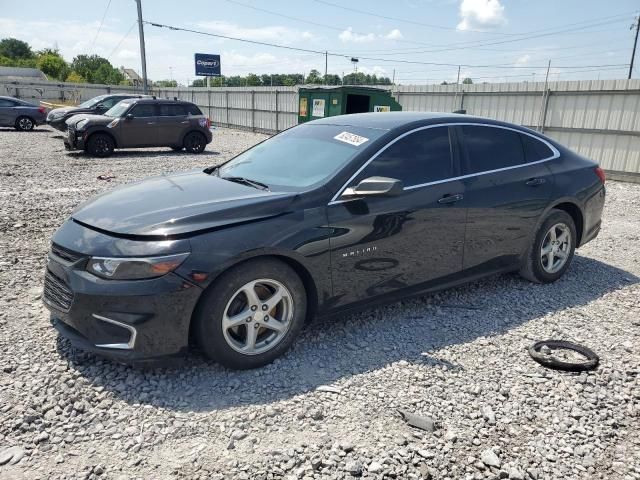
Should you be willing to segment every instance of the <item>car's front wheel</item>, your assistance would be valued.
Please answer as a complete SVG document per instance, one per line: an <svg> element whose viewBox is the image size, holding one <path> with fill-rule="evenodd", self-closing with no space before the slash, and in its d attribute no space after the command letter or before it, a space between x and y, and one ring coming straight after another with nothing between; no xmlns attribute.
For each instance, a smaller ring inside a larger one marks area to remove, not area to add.
<svg viewBox="0 0 640 480"><path fill-rule="evenodd" d="M306 292L302 282L294 270L283 262L273 259L263 259L245 262L223 274L205 294L199 305L194 318L196 340L207 356L229 368L238 369L248 369L264 366L283 354L289 349L303 326L307 310Z"/></svg>
<svg viewBox="0 0 640 480"><path fill-rule="evenodd" d="M113 139L109 135L101 133L95 133L89 137L86 147L86 151L90 154L94 156L101 157L108 157L113 153L115 146Z"/></svg>
<svg viewBox="0 0 640 480"><path fill-rule="evenodd" d="M16 130L23 131L32 131L35 126L35 122L29 117L25 116L21 116L16 119L15 126Z"/></svg>
<svg viewBox="0 0 640 480"><path fill-rule="evenodd" d="M206 140L205 136L201 133L197 132L191 132L186 135L184 139L184 147L187 152L192 153L199 153L203 152L206 146Z"/></svg>
<svg viewBox="0 0 640 480"><path fill-rule="evenodd" d="M575 223L569 214L562 210L552 209L538 229L520 271L521 276L536 283L548 283L553 282L560 278L568 268L574 255L577 237Z"/></svg>

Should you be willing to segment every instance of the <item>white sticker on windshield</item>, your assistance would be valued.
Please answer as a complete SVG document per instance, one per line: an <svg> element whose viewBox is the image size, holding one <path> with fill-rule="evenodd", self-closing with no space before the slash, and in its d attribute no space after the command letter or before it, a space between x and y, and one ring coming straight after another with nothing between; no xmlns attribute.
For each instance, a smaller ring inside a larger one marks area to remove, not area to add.
<svg viewBox="0 0 640 480"><path fill-rule="evenodd" d="M335 139L355 146L359 146L361 145L369 140L368 138L351 133L345 131L333 137Z"/></svg>

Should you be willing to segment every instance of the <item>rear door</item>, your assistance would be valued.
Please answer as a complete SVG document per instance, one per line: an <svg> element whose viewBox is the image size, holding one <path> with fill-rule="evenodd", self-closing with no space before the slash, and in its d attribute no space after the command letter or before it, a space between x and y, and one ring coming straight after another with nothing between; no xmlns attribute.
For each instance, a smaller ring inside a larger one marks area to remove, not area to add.
<svg viewBox="0 0 640 480"><path fill-rule="evenodd" d="M464 269L492 270L519 265L521 256L529 246L538 219L549 202L553 187L553 177L545 162L556 154L551 147L534 137L516 130L498 126L465 124L457 127L457 136L460 142L465 191L464 205L468 208L464 254Z"/></svg>
<svg viewBox="0 0 640 480"><path fill-rule="evenodd" d="M173 103L158 104L158 129L159 139L162 145L169 146L181 146L183 134L189 125L188 113L185 105Z"/></svg>
<svg viewBox="0 0 640 480"><path fill-rule="evenodd" d="M118 145L120 148L125 147L141 147L158 145L160 139L157 126L157 119L158 121L156 106L154 103L137 103L126 113L134 116L130 119L124 119L119 125Z"/></svg>
<svg viewBox="0 0 640 480"><path fill-rule="evenodd" d="M333 232L330 242L333 285L337 306L386 294L459 272L462 268L464 232L466 210L460 206L464 188L461 181L454 178L458 176L458 167L452 153L449 126L423 128L397 138L381 151L346 187L354 187L363 179L374 176L382 176L403 180L404 191L398 196L367 197L341 201L339 197L328 205L328 219Z"/></svg>
<svg viewBox="0 0 640 480"><path fill-rule="evenodd" d="M4 99L0 98L0 125L5 126L13 126L16 118L16 114L15 110L16 102L8 99Z"/></svg>

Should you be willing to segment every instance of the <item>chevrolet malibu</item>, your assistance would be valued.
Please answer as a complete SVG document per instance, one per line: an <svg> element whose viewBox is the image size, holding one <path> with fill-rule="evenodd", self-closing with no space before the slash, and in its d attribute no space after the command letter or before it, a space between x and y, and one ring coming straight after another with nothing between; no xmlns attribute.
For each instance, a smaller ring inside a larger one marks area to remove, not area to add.
<svg viewBox="0 0 640 480"><path fill-rule="evenodd" d="M535 131L498 121L453 114L396 112L355 114L317 120L284 131L219 166L180 174L161 176L117 188L78 207L54 235L48 258L43 296L56 329L78 347L125 362L142 363L182 354L194 342L207 356L231 368L255 368L273 361L291 346L306 320L442 289L497 273L518 272L531 282L546 283L558 280L569 267L575 250L598 235L605 196L604 172L594 163Z"/></svg>

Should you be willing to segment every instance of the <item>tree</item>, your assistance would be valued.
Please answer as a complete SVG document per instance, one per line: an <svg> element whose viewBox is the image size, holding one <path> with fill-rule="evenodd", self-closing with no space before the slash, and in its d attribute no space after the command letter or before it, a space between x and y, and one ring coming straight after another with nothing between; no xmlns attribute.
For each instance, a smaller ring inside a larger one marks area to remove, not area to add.
<svg viewBox="0 0 640 480"><path fill-rule="evenodd" d="M446 81L442 81L440 85L448 85L450 84Z"/></svg>
<svg viewBox="0 0 640 480"><path fill-rule="evenodd" d="M71 71L68 76L67 76L65 81L67 82L74 83L86 83L86 79L81 76L81 75L74 71Z"/></svg>
<svg viewBox="0 0 640 480"><path fill-rule="evenodd" d="M473 80L471 78L467 77L462 81L462 84L473 84Z"/></svg>
<svg viewBox="0 0 640 480"><path fill-rule="evenodd" d="M321 84L323 83L322 78L319 71L315 69L312 69L309 74L305 80L306 85L307 84Z"/></svg>
<svg viewBox="0 0 640 480"><path fill-rule="evenodd" d="M176 80L160 80L152 83L154 86L167 88L168 87L177 87L178 85Z"/></svg>
<svg viewBox="0 0 640 480"><path fill-rule="evenodd" d="M96 83L118 85L125 77L116 69L115 69L107 59L96 55L78 55L73 60L71 64L71 68L86 79L90 83Z"/></svg>
<svg viewBox="0 0 640 480"><path fill-rule="evenodd" d="M249 73L246 78L246 85L249 86L261 86L261 82L260 77L259 78L256 74L250 73Z"/></svg>
<svg viewBox="0 0 640 480"><path fill-rule="evenodd" d="M57 54L51 53L47 53L39 56L36 63L37 67L49 77L52 78L63 81L69 73L69 67L62 57Z"/></svg>
<svg viewBox="0 0 640 480"><path fill-rule="evenodd" d="M28 43L14 38L6 38L1 40L0 41L0 55L12 59L29 59L35 57Z"/></svg>

